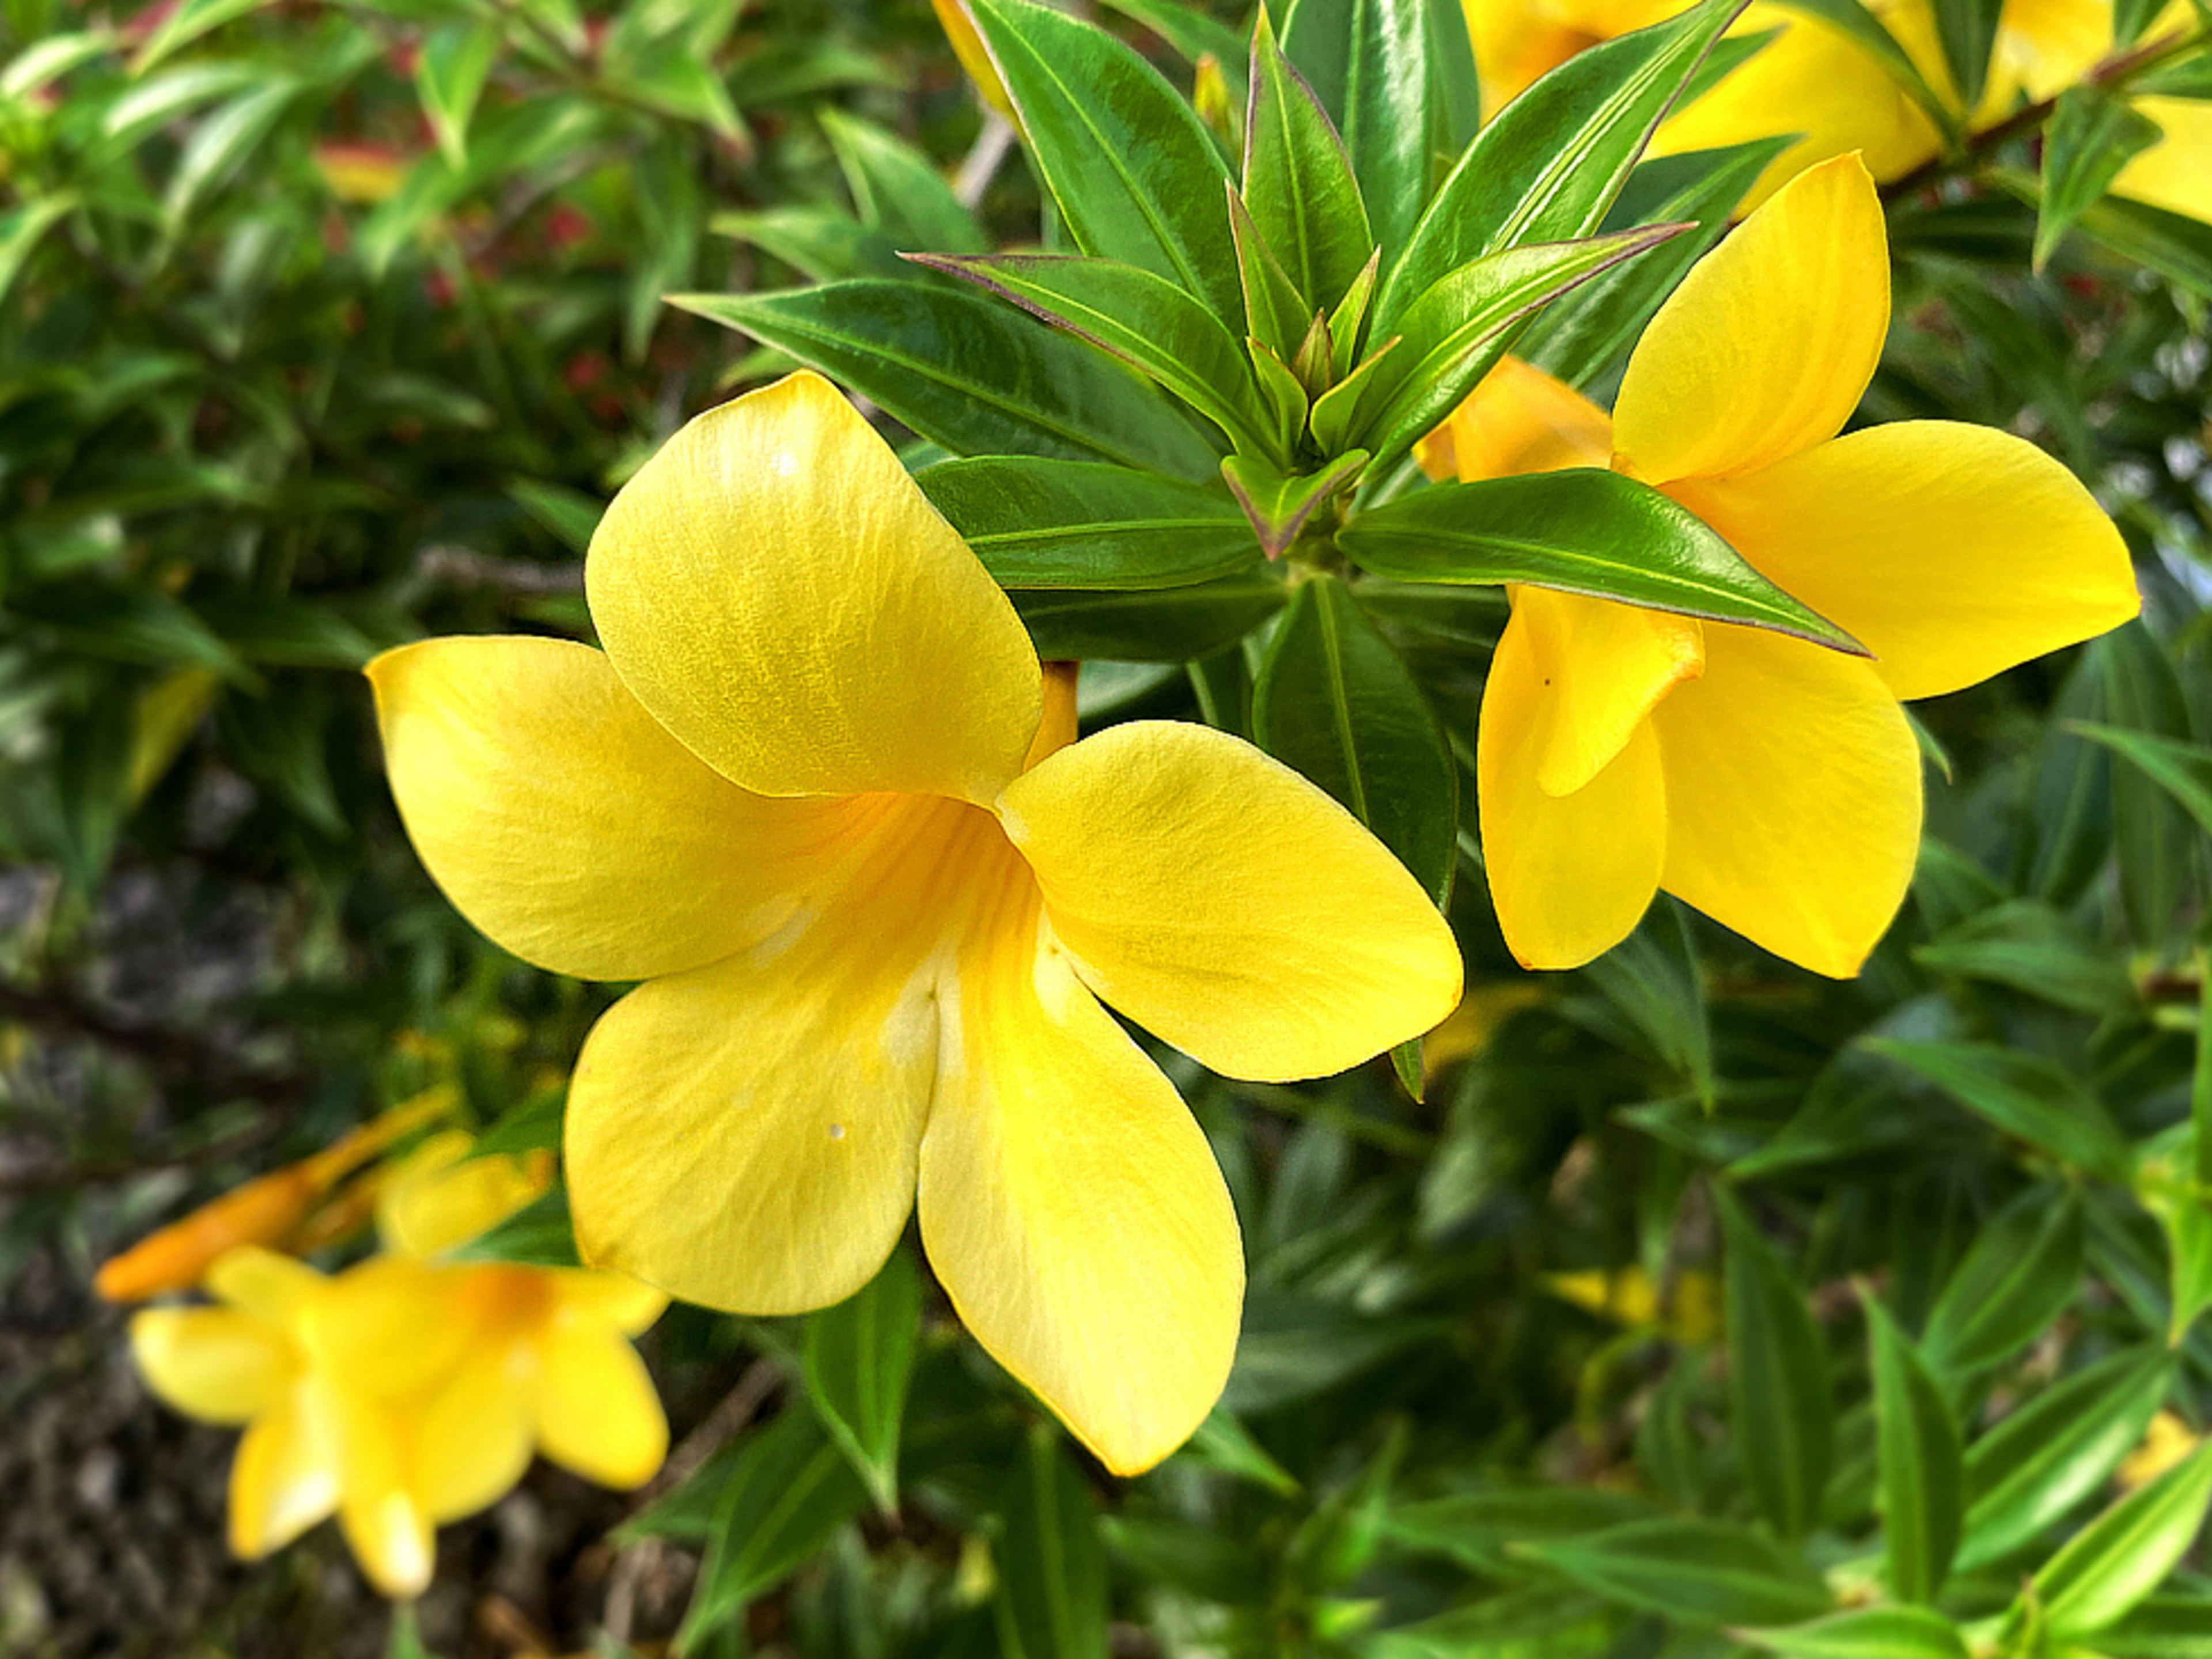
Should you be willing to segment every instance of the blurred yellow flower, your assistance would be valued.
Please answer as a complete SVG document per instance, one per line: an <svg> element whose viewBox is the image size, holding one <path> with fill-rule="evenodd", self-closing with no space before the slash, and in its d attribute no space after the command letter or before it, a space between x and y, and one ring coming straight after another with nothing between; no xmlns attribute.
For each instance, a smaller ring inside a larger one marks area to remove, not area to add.
<svg viewBox="0 0 2212 1659"><path fill-rule="evenodd" d="M630 1488L648 1480L665 1455L666 1424L648 1376L629 1340L659 1316L665 1297L617 1274L506 1265L441 1263L431 1254L474 1237L542 1192L550 1178L544 1161L489 1158L463 1162L470 1138L459 1133L435 1137L401 1165L382 1194L388 1252L328 1279L301 1262L253 1245L229 1250L205 1278L217 1306L150 1309L132 1319L132 1354L153 1392L178 1410L204 1420L246 1427L233 1466L229 1501L230 1547L244 1559L264 1555L333 1513L366 1573L386 1595L411 1598L428 1584L434 1561L434 1528L493 1504L521 1478L533 1449L599 1483Z"/></svg>
<svg viewBox="0 0 2212 1659"><path fill-rule="evenodd" d="M1803 169L1855 150L1878 180L1893 180L1937 156L1942 145L1936 125L1876 59L1843 31L1809 12L1771 0L1754 0L1730 31L1738 37L1773 33L1767 44L1696 101L1678 110L1659 128L1650 153L1671 155L1793 133L1800 137L1770 165L1746 200L1753 208ZM1485 110L1492 112L1546 72L1583 49L1679 14L1687 0L1462 0L1476 52ZM2045 100L2079 81L2112 51L2112 0L2004 0L1984 93L1967 126L1994 125L2023 100ZM2178 98L2146 96L2130 100L2166 136L2128 163L2112 186L2115 193L2199 218L2212 219L2212 104ZM1869 8L1889 29L1938 97L1959 106L1938 40L1932 0L1872 0ZM2148 40L2189 25L2187 8L2175 4L2148 31Z"/></svg>
<svg viewBox="0 0 2212 1659"><path fill-rule="evenodd" d="M2063 466L2018 437L1962 423L1908 421L1838 436L1879 361L1889 313L1885 227L1871 178L1848 155L1802 173L1693 269L1653 320L1632 356L1612 416L1534 369L1510 360L1485 381L1422 453L1429 470L1474 479L1580 465L1612 467L1660 488L1707 522L1765 576L1864 642L1870 661L1774 634L1535 588L1519 588L1484 692L1478 737L1479 811L1488 881L1507 944L1526 966L1575 967L1624 939L1662 888L1778 955L1833 977L1854 975L1902 902L1917 854L1923 803L1919 754L1899 701L1943 694L2126 621L2140 605L2124 545L2105 513Z"/></svg>
<svg viewBox="0 0 2212 1659"><path fill-rule="evenodd" d="M2120 1487L2130 1491L2146 1485L2187 1459L2202 1440L2175 1412L2162 1408L2152 1418L2142 1443L2123 1460L2114 1475Z"/></svg>
<svg viewBox="0 0 2212 1659"><path fill-rule="evenodd" d="M1545 1275L1545 1287L1559 1298L1632 1329L1651 1328L1672 1340L1698 1345L1717 1340L1723 1328L1720 1283L1711 1273L1686 1268L1669 1282L1663 1301L1650 1275L1638 1266L1614 1269L1595 1269Z"/></svg>
<svg viewBox="0 0 2212 1659"><path fill-rule="evenodd" d="M800 373L691 422L611 503L588 555L587 597L605 650L530 637L434 639L371 664L393 791L417 852L457 906L495 940L539 966L585 977L647 981L599 1021L580 1058L567 1114L567 1164L580 1249L687 1299L753 1314L787 1314L842 1300L878 1270L917 1203L927 1256L968 1328L1115 1470L1148 1468L1187 1437L1219 1394L1235 1348L1243 1274L1236 1219L1206 1139L1161 1073L1100 1006L1101 998L1218 1072L1275 1081L1337 1072L1437 1024L1458 999L1461 965L1449 929L1411 876L1348 814L1307 781L1231 736L1183 722L1132 722L1075 744L1073 669L1046 675L1011 604L859 414L822 378Z"/></svg>

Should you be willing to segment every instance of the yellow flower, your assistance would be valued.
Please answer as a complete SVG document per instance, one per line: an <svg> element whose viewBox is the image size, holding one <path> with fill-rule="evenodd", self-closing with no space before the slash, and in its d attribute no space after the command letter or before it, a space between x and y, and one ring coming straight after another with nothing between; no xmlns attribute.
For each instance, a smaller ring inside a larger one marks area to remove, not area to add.
<svg viewBox="0 0 2212 1659"><path fill-rule="evenodd" d="M401 1168L383 1194L388 1253L328 1279L302 1263L254 1246L218 1258L206 1278L219 1306L145 1310L131 1322L133 1358L155 1394L180 1412L211 1422L246 1425L233 1468L229 1501L230 1546L241 1558L259 1558L333 1513L366 1573L385 1595L410 1598L428 1586L434 1563L434 1526L488 1507L519 1480L534 1449L590 1480L629 1488L649 1480L665 1456L667 1427L649 1379L628 1340L657 1318L665 1298L617 1274L501 1265L441 1264L404 1251L443 1249L478 1233L544 1190L550 1172L498 1158L462 1162L467 1135L434 1137Z"/></svg>
<svg viewBox="0 0 2212 1659"><path fill-rule="evenodd" d="M1770 165L1746 200L1754 208L1806 167L1855 150L1880 180L1898 179L1938 155L1942 146L1936 126L1878 61L1841 30L1813 15L1771 0L1755 0L1730 30L1738 36L1778 32L1754 56L1661 125L1650 153L1667 155L1795 132L1800 138ZM1683 11L1686 0L1462 0L1475 47L1486 110L1493 110L1576 52ZM2004 0L1984 97L1967 125L1995 125L2021 102L2050 98L2078 81L2112 51L2112 0ZM2161 127L2165 137L2129 161L2112 186L2114 193L2201 218L2212 219L2212 105L2174 97L2139 97L2131 105ZM1941 98L1958 106L1937 36L1932 0L1874 0L1870 6ZM2146 33L2150 40L2189 25L2189 13L2174 5Z"/></svg>
<svg viewBox="0 0 2212 1659"><path fill-rule="evenodd" d="M462 912L518 956L577 976L646 981L600 1020L580 1057L567 1115L567 1164L580 1249L686 1299L754 1314L796 1313L850 1296L882 1266L917 1202L927 1256L969 1328L1115 1470L1148 1468L1200 1422L1225 1381L1237 1334L1243 1273L1236 1218L1206 1139L1167 1080L1099 1005L1101 998L1218 1072L1275 1081L1334 1073L1437 1024L1457 999L1461 968L1448 928L1411 877L1356 821L1305 780L1230 736L1182 722L1133 722L1073 744L1073 671L1046 676L1007 599L860 416L820 377L800 373L691 422L617 495L592 543L586 582L604 651L538 638L435 639L371 664L393 791L418 853Z"/></svg>
<svg viewBox="0 0 2212 1659"><path fill-rule="evenodd" d="M2124 544L2087 491L2056 461L2011 434L1949 422L1905 422L1837 436L1873 374L1887 327L1885 227L1871 179L1849 155L1802 173L1694 268L1655 318L1632 356L1612 416L1525 365L1509 362L1462 405L1424 461L1469 479L1578 465L1607 465L1656 486L1703 519L1769 580L1853 634L1874 655L1863 660L1778 635L1522 586L1485 689L1478 737L1478 799L1488 881L1505 939L1525 966L1565 969L1586 962L1628 934L1661 887L1778 955L1834 977L1854 974L1901 903L1917 854L1922 805L1920 759L1899 700L1941 695L2125 622L2139 607Z"/></svg>

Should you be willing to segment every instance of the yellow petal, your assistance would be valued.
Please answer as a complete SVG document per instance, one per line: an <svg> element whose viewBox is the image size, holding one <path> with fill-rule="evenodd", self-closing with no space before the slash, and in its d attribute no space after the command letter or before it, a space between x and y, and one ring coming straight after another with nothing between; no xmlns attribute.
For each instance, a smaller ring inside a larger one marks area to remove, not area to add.
<svg viewBox="0 0 2212 1659"><path fill-rule="evenodd" d="M1673 686L1703 672L1703 630L1696 620L1606 600L1525 586L1515 588L1512 601L1540 684L1532 701L1534 726L1528 735L1540 789L1553 796L1571 795L1586 786L1618 756L1650 711Z"/></svg>
<svg viewBox="0 0 2212 1659"><path fill-rule="evenodd" d="M985 103L1011 122L1018 119L1005 84L962 0L933 0L933 9L956 57Z"/></svg>
<svg viewBox="0 0 2212 1659"><path fill-rule="evenodd" d="M960 977L960 1012L922 1147L919 1208L926 1253L963 1321L988 1352L1048 1405L1112 1471L1133 1474L1163 1460L1194 1431L1218 1399L1233 1359L1243 1280L1236 1217L1208 1143L1169 1083L1090 995L1056 949L1010 942L972 957Z"/></svg>
<svg viewBox="0 0 2212 1659"><path fill-rule="evenodd" d="M593 538L586 568L591 612L615 669L643 704L691 750L742 786L772 796L915 791L988 802L1017 771L1040 719L1039 663L1012 606L959 538L932 508L884 441L825 380L804 371L693 420L645 465L611 505Z"/></svg>
<svg viewBox="0 0 2212 1659"><path fill-rule="evenodd" d="M322 1375L341 1380L351 1390L387 1400L414 1395L438 1382L458 1360L471 1335L469 1269L433 1267L406 1257L373 1256L337 1274L304 1312L299 1326L301 1342L311 1364Z"/></svg>
<svg viewBox="0 0 2212 1659"><path fill-rule="evenodd" d="M242 1424L272 1409L288 1391L298 1364L295 1351L276 1327L231 1308L149 1309L133 1316L129 1328L132 1358L151 1390L168 1406L201 1420L222 1424Z"/></svg>
<svg viewBox="0 0 2212 1659"><path fill-rule="evenodd" d="M1417 453L1431 477L1472 481L1579 466L1607 466L1611 458L1611 418L1604 410L1550 374L1510 356L1500 360L1442 426L1417 444Z"/></svg>
<svg viewBox="0 0 2212 1659"><path fill-rule="evenodd" d="M2010 114L2019 102L2051 98L2078 81L2112 50L2112 9L2108 0L2004 0L1990 75L1990 86L1975 119L1978 126ZM2185 6L2170 6L2145 37L2153 38L2188 18ZM1929 17L1928 32L1933 33L1933 7L1925 0L1913 0L1901 9ZM1940 63L1939 44L1929 56ZM1936 83L1948 88L1948 76Z"/></svg>
<svg viewBox="0 0 2212 1659"><path fill-rule="evenodd" d="M459 911L501 945L537 965L586 978L638 979L705 964L753 943L780 925L788 907L783 893L835 817L827 805L768 800L732 786L673 739L623 686L605 654L574 642L523 637L475 636L431 640L382 654L370 665L392 792L418 855Z"/></svg>
<svg viewBox="0 0 2212 1659"><path fill-rule="evenodd" d="M514 1486L529 1467L536 1437L537 1365L532 1346L519 1333L495 1329L469 1344L446 1378L410 1409L413 1433L410 1452L416 1501L432 1522L452 1521L489 1507Z"/></svg>
<svg viewBox="0 0 2212 1659"><path fill-rule="evenodd" d="M1614 410L1615 465L1647 482L1741 475L1820 443L1841 430L1873 374L1887 329L1889 289L1885 221L1873 181L1857 157L1846 155L1802 173L1695 265L1655 316L1632 354Z"/></svg>
<svg viewBox="0 0 2212 1659"><path fill-rule="evenodd" d="M547 1272L554 1298L568 1307L607 1323L623 1334L633 1338L651 1327L665 1310L669 1299L665 1293L623 1273L586 1270L551 1269Z"/></svg>
<svg viewBox="0 0 2212 1659"><path fill-rule="evenodd" d="M1448 926L1412 876L1357 820L1306 779L1233 737L1197 725L1151 720L1116 726L1057 752L1007 788L1000 806L1006 833L1037 875L1053 928L1088 986L1120 1011L1213 1069L1236 1077L1282 1080L1334 1073L1434 1027L1458 1001L1462 963Z"/></svg>
<svg viewBox="0 0 2212 1659"><path fill-rule="evenodd" d="M1668 831L1662 885L1670 892L1773 953L1834 978L1854 975L1901 905L1917 853L1923 802L1917 745L1894 697L1867 662L1770 633L1717 624L1707 629L1707 668L1704 678L1680 687L1653 714L1664 765Z"/></svg>
<svg viewBox="0 0 2212 1659"><path fill-rule="evenodd" d="M2143 97L2130 100L2133 108L2158 125L2165 137L2127 161L2111 187L2115 194L2203 221L2212 221L2212 101L2166 97Z"/></svg>
<svg viewBox="0 0 2212 1659"><path fill-rule="evenodd" d="M1939 153L1941 137L1918 105L1881 64L1846 34L1810 14L1756 0L1730 32L1739 34L1782 31L1703 96L1671 114L1656 133L1649 153L1663 156L1794 133L1803 135L1767 166L1738 210L1750 212L1808 167L1856 150L1874 178L1886 180L1901 176Z"/></svg>
<svg viewBox="0 0 2212 1659"><path fill-rule="evenodd" d="M225 1303L272 1324L289 1328L295 1325L304 1309L325 1291L328 1282L321 1273L294 1258L259 1246L234 1248L210 1265L204 1282L210 1293Z"/></svg>
<svg viewBox="0 0 2212 1659"><path fill-rule="evenodd" d="M1617 944L1633 930L1656 890L1667 842L1666 800L1656 744L1648 722L1636 725L1617 756L1577 793L1561 797L1547 793L1538 781L1544 686L1524 610L1517 605L1496 651L1482 699L1477 745L1479 810L1484 862L1492 899L1506 945L1523 967L1550 969L1578 967ZM1602 672L1602 663L1581 663L1576 668Z"/></svg>
<svg viewBox="0 0 2212 1659"><path fill-rule="evenodd" d="M2135 617L2141 605L2126 546L2110 519L2067 468L2023 439L1987 428L1943 422L1908 422L1856 431L1741 478L1679 487L1674 492L1776 585L1853 634L1875 653L1875 668L1895 696L1909 700L1957 690L2038 655L2097 635Z"/></svg>
<svg viewBox="0 0 2212 1659"><path fill-rule="evenodd" d="M650 1376L635 1349L612 1326L570 1307L556 1307L537 1336L538 1443L549 1459L600 1485L628 1491L645 1484L661 1468L668 1445L668 1425Z"/></svg>
<svg viewBox="0 0 2212 1659"><path fill-rule="evenodd" d="M284 1545L336 1511L339 1502L340 1478L339 1451L331 1396L319 1382L304 1378L283 1400L248 1429L235 1452L229 1484L228 1533L231 1551L241 1559L255 1559Z"/></svg>
<svg viewBox="0 0 2212 1659"><path fill-rule="evenodd" d="M386 1177L378 1196L378 1230L387 1250L422 1258L434 1255L478 1237L544 1194L551 1185L553 1172L550 1155L467 1157L474 1139L465 1131L447 1131L422 1143Z"/></svg>
<svg viewBox="0 0 2212 1659"><path fill-rule="evenodd" d="M341 1528L356 1559L380 1593L396 1599L412 1599L428 1587L435 1568L434 1525L408 1480L409 1455L400 1424L389 1408L347 1393L332 1395L339 1449Z"/></svg>

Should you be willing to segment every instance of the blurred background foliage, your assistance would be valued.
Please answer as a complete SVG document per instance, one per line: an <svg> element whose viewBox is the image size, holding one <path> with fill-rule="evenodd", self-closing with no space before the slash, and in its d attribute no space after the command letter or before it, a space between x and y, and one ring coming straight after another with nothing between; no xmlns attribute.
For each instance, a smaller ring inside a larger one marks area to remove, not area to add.
<svg viewBox="0 0 2212 1659"><path fill-rule="evenodd" d="M1224 1083L1164 1054L1230 1173L1251 1262L1246 1336L1224 1407L1186 1451L1139 1481L1109 1481L962 1337L909 1250L854 1303L805 1321L745 1322L677 1310L647 1343L680 1443L662 1482L634 1502L545 1473L484 1520L447 1530L438 1587L389 1626L326 1529L258 1568L220 1559L222 1434L166 1419L129 1380L90 1268L143 1229L441 1082L513 1146L553 1142L565 1069L606 994L530 970L474 935L421 874L384 792L361 663L428 631L585 631L579 558L600 502L684 416L783 363L659 300L869 270L895 246L1035 240L1037 192L967 87L927 6L823 0L312 3L168 0L143 11L6 0L0 66L0 1654L657 1652L896 1656L1702 1656L2003 1651L2177 1659L2212 1653L2212 1591L2185 1559L2212 1488L2212 1453L2195 1449L2212 1395L2212 1066L2199 1054L2212 773L2206 441L2212 243L2172 221L2151 272L2077 235L2028 276L2035 210L1983 180L1951 180L1895 203L1896 325L1868 414L1972 419L2033 436L2089 480L2129 533L2148 599L2142 623L1920 710L1929 756L1929 833L1911 903L1858 981L1817 981L1663 901L1630 944L1575 975L1521 975L1500 946L1477 878L1458 884L1468 1002L1429 1046L1426 1101L1408 1098L1387 1065L1296 1089ZM1480 592L1386 612L1465 757L1501 600ZM1087 714L1219 715L1216 675L1104 664L1085 674ZM1138 23L1116 23L1186 88L1190 64ZM541 1213L508 1246L558 1255L561 1227ZM1897 1609L1808 1632L1801 1620L1869 1603Z"/></svg>

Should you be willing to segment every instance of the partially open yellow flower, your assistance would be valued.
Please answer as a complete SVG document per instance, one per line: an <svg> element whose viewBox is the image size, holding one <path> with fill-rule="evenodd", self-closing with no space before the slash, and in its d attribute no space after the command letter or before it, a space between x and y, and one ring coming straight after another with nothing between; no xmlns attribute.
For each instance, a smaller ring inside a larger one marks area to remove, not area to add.
<svg viewBox="0 0 2212 1659"><path fill-rule="evenodd" d="M1655 136L1650 154L1670 155L1796 133L1799 138L1769 166L1746 199L1754 208L1806 167L1856 150L1878 180L1899 179L1940 154L1938 129L1879 61L1844 32L1812 13L1771 0L1754 0L1730 29L1737 36L1772 33L1765 46L1698 100L1674 112ZM1583 50L1680 13L1688 0L1462 0L1475 48L1486 112L1492 112L1548 70ZM1966 125L1976 129L1999 122L2022 101L2049 98L2077 82L2112 51L2112 0L2004 0L1984 96ZM2212 220L2212 105L2174 97L2139 97L2132 106L2162 127L2164 138L2129 161L2111 187L2115 193L2174 211ZM1959 106L1944 62L1930 0L1872 0L1869 8L1891 32L1940 99ZM2187 8L2176 4L2151 27L2148 39L2189 25Z"/></svg>
<svg viewBox="0 0 2212 1659"><path fill-rule="evenodd" d="M1525 586L1518 589L1485 688L1478 738L1479 808L1488 881L1506 941L1526 966L1566 969L1589 960L1626 936L1662 887L1778 955L1831 976L1855 974L1903 901L1917 850L1923 793L1917 744L1898 701L1940 695L2123 623L2139 607L2124 544L2085 489L2057 463L2017 436L1953 422L1903 422L1838 436L1879 361L1889 313L1885 224L1870 177L1848 155L1802 173L1690 271L1634 349L1612 417L1559 383L1511 361L1476 389L1423 459L1465 479L1606 464L1661 489L1709 523L1759 573L1862 641L1872 661L1766 632Z"/></svg>
<svg viewBox="0 0 2212 1659"><path fill-rule="evenodd" d="M205 1281L219 1306L145 1310L131 1322L133 1356L152 1389L174 1408L206 1421L247 1425L233 1466L229 1502L230 1545L241 1558L259 1558L333 1513L362 1567L384 1595L411 1598L428 1585L434 1563L434 1527L493 1504L520 1479L534 1450L600 1484L632 1488L650 1478L664 1459L668 1430L649 1378L628 1339L653 1322L666 1298L617 1274L497 1264L443 1264L404 1252L444 1249L473 1237L544 1190L550 1173L505 1158L460 1161L470 1139L459 1133L434 1138L407 1161L383 1194L388 1253L331 1277L258 1246L234 1249L216 1261Z"/></svg>
<svg viewBox="0 0 2212 1659"><path fill-rule="evenodd" d="M1185 1438L1219 1394L1235 1348L1243 1273L1237 1224L1208 1145L1168 1081L1099 1005L1100 997L1207 1065L1236 1076L1281 1080L1334 1073L1437 1024L1457 999L1461 966L1448 928L1411 876L1325 793L1233 737L1182 722L1133 722L1074 744L1072 672L1046 677L1012 605L862 418L824 380L800 373L691 422L617 495L591 545L587 592L605 650L525 637L432 640L372 663L392 787L417 851L461 911L516 954L559 972L647 982L607 1013L585 1044L567 1110L567 1168L584 1256L714 1307L780 1315L838 1302L878 1270L917 1202L928 1258L969 1329L1115 1470L1148 1468Z"/></svg>

